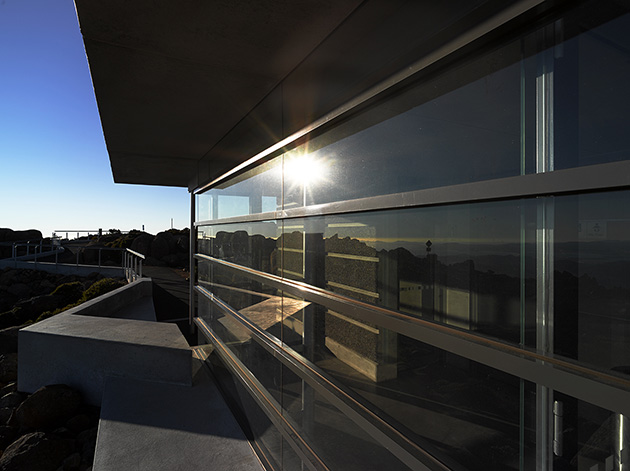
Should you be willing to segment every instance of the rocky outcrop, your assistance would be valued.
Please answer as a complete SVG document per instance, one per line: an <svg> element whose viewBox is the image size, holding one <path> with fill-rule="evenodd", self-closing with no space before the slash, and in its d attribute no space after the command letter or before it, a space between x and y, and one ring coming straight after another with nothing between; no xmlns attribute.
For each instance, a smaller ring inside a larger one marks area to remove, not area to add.
<svg viewBox="0 0 630 471"><path fill-rule="evenodd" d="M53 385L44 387L29 396L16 391L16 383L10 383L0 389L0 471L25 470L49 470L54 471L59 469L84 471L91 469L94 458L99 410L82 403L80 393L65 385Z"/></svg>
<svg viewBox="0 0 630 471"><path fill-rule="evenodd" d="M180 230L172 230L161 232L154 236L144 233L136 237L131 244L130 249L145 255L146 258L144 263L147 265L166 266L182 268L188 267L189 261L188 255L189 243L189 233L188 229Z"/></svg>
<svg viewBox="0 0 630 471"><path fill-rule="evenodd" d="M54 471L62 465L65 459L75 451L75 441L73 440L62 438L57 435L43 432L35 432L23 436L8 446L0 459L0 471L22 471L26 470L37 471Z"/></svg>
<svg viewBox="0 0 630 471"><path fill-rule="evenodd" d="M42 233L38 230L33 229L27 230L21 230L15 231L11 229L7 228L0 228L0 242L6 242L23 241L30 240L35 241L43 238Z"/></svg>
<svg viewBox="0 0 630 471"><path fill-rule="evenodd" d="M12 251L11 242L24 241L30 240L30 241L34 242L42 239L42 234L40 231L32 229L31 230L17 231L7 228L0 228L0 258L12 257Z"/></svg>
<svg viewBox="0 0 630 471"><path fill-rule="evenodd" d="M58 286L64 284L78 281L83 285L84 289L95 281L104 277L96 272L86 277L82 277L71 275L63 275L34 270L6 268L0 270L0 313L10 310L19 301L50 294Z"/></svg>
<svg viewBox="0 0 630 471"><path fill-rule="evenodd" d="M146 256L150 255L151 250L151 246L154 236L147 234L142 234L134 239L131 245L131 250L135 251L142 254Z"/></svg>
<svg viewBox="0 0 630 471"><path fill-rule="evenodd" d="M173 236L168 233L162 232L155 236L151 243L151 256L157 259L161 259L171 253L171 247L175 247Z"/></svg>
<svg viewBox="0 0 630 471"><path fill-rule="evenodd" d="M19 405L10 421L10 425L18 426L22 430L54 427L63 425L67 421L76 415L82 403L81 395L75 390L65 385L52 385L41 388L30 396Z"/></svg>
<svg viewBox="0 0 630 471"><path fill-rule="evenodd" d="M0 271L0 329L5 329L15 326L19 326L31 321L35 321L44 313L54 313L81 300L84 292L96 283L104 279L103 275L92 273L88 277L68 276L54 274L41 271L6 268ZM8 331L0 330L0 340L7 338L8 344L0 343L0 354L8 352L7 348L12 346L14 342L10 337L18 334ZM14 289L16 285L20 287L19 293Z"/></svg>
<svg viewBox="0 0 630 471"><path fill-rule="evenodd" d="M0 356L0 383L8 383L17 380L17 374L18 360L17 353L8 353Z"/></svg>

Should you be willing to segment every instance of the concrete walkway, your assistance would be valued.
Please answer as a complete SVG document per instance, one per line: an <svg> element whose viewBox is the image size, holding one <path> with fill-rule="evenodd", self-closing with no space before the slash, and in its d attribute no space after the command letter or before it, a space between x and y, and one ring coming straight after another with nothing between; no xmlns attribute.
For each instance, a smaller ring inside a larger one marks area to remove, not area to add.
<svg viewBox="0 0 630 471"><path fill-rule="evenodd" d="M104 391L93 471L145 470L158 471L197 470L203 469L229 471L264 471L245 436L223 399L214 382L200 360L194 359L194 375L192 387L115 377L109 378Z"/></svg>
<svg viewBox="0 0 630 471"><path fill-rule="evenodd" d="M154 284L153 294L157 319L159 321L168 321L181 318L188 318L189 294L189 283L186 279L187 273L182 272L182 270L168 267L143 266L143 276L151 278Z"/></svg>

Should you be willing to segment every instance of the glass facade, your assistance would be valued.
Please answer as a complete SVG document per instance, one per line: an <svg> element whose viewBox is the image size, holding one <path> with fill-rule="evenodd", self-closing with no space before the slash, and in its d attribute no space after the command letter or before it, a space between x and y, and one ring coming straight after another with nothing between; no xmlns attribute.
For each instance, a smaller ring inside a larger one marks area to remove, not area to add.
<svg viewBox="0 0 630 471"><path fill-rule="evenodd" d="M350 115L305 138L264 163L196 195L198 324L221 353L212 358L221 384L234 401L271 469L630 470L630 184L618 185L617 163L630 160L630 138L626 130L630 116L630 13L618 2L591 2L557 14L516 37L497 39L426 70ZM595 183L588 179L593 174L604 175Z"/></svg>

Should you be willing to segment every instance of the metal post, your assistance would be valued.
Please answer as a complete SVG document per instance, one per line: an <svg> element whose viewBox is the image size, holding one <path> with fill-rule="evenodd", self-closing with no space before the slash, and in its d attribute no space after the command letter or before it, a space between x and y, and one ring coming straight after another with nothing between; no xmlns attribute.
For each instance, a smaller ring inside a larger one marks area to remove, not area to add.
<svg viewBox="0 0 630 471"><path fill-rule="evenodd" d="M143 274L142 276L142 269L143 263L142 259L139 259L139 278L142 278Z"/></svg>
<svg viewBox="0 0 630 471"><path fill-rule="evenodd" d="M98 266L100 269L101 265L101 253L102 249L100 247L98 250Z"/></svg>
<svg viewBox="0 0 630 471"><path fill-rule="evenodd" d="M193 334L193 320L195 313L195 298L194 294L195 278L195 263L194 254L196 251L195 241L196 243L195 230L195 215L196 211L195 206L195 194L191 190L190 195L190 215L189 248L189 323L190 333Z"/></svg>
<svg viewBox="0 0 630 471"><path fill-rule="evenodd" d="M79 251L77 248L76 257L76 265L78 268L79 260Z"/></svg>
<svg viewBox="0 0 630 471"><path fill-rule="evenodd" d="M554 234L554 199L550 197L539 201L537 212L536 251L537 266L536 345L538 352L552 355L554 351ZM537 67L536 88L536 173L546 173L554 170L553 98L554 90L554 61L553 50L551 49L539 55ZM536 384L536 452L537 470L544 471L553 469L553 391L544 385ZM551 41L554 36L553 25L541 33L545 42Z"/></svg>

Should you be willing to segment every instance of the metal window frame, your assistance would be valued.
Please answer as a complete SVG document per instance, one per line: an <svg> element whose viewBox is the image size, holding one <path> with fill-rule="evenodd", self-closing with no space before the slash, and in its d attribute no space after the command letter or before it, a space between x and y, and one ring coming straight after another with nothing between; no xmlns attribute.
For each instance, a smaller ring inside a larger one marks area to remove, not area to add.
<svg viewBox="0 0 630 471"><path fill-rule="evenodd" d="M577 362L497 340L484 337L478 334L417 318L404 313L375 306L304 283L287 279L241 266L201 254L195 254L195 259L219 265L252 279L336 311L360 321L367 321L400 334L536 384L540 384L602 408L630 416L630 380L581 365Z"/></svg>
<svg viewBox="0 0 630 471"><path fill-rule="evenodd" d="M620 161L534 174L530 174L442 187L355 199L270 212L218 219L198 221L194 223L195 227L240 223L269 222L298 218L397 209L500 200L530 198L543 196L616 190L630 187L630 161Z"/></svg>

